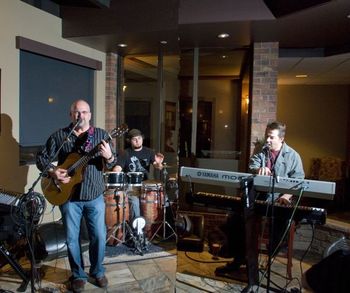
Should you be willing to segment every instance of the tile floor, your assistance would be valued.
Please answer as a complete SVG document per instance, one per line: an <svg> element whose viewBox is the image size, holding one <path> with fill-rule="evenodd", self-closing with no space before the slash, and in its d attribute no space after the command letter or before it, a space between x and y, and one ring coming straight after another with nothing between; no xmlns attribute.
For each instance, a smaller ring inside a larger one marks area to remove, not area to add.
<svg viewBox="0 0 350 293"><path fill-rule="evenodd" d="M224 265L229 259L220 258L216 261L212 260L212 255L205 250L203 253L192 252L176 251L174 242L158 243L168 252L166 256L148 259L141 259L127 262L111 263L105 265L106 269L106 275L109 280L109 285L107 289L103 290L88 282L85 287L85 292L114 292L118 293L127 292L143 293L144 292L175 292L179 293L188 292L240 292L247 284L231 279L216 277L214 273L216 267ZM40 283L35 285L35 292L69 292L67 285L67 280L70 274L69 265L66 257L41 264L40 270L42 278ZM286 259L278 257L272 266L271 273L271 289L275 284L287 288L300 287L301 266L304 271L312 264L318 261L316 257L308 257L300 264L301 251L296 251L293 261L293 280L288 281L284 278L286 273ZM18 275L8 264L0 269L0 292L16 292L21 283L21 280ZM21 264L24 269L30 269L29 261L21 260ZM33 292L30 283L25 292ZM266 290L261 289L256 292L266 292ZM266 278L261 282L266 285Z"/></svg>
<svg viewBox="0 0 350 293"><path fill-rule="evenodd" d="M112 258L107 260L105 265L106 271L106 275L109 281L108 289L101 289L97 287L91 282L87 282L85 288L84 292L144 292L174 292L177 261L175 245L173 241L172 245L165 245L167 252L163 254L148 259L146 255L142 256L137 255L136 260L125 262L118 260L119 256L114 257L115 263ZM67 257L41 263L39 271L41 278L41 282L35 285L35 292L69 292L68 279L71 274ZM0 292L16 292L21 284L22 280L10 265L6 265L0 269ZM20 262L21 266L26 270L30 271L30 263L26 258L22 258ZM32 292L31 284L29 284L24 292Z"/></svg>

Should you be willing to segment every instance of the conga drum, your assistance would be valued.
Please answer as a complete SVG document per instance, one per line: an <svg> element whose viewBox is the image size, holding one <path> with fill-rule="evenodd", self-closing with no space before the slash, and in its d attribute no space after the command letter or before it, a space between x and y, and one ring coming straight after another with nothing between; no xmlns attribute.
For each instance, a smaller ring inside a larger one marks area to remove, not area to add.
<svg viewBox="0 0 350 293"><path fill-rule="evenodd" d="M144 230L145 234L148 239L151 239L156 230L163 219L162 204L164 200L163 190L162 185L160 182L149 180L143 182L142 188L142 192L140 200L140 204L141 214L146 220L146 224Z"/></svg>
<svg viewBox="0 0 350 293"><path fill-rule="evenodd" d="M123 213L125 213L125 220L129 220L129 205L127 199L123 191L119 191L115 189L109 189L104 192L105 208L105 220L107 232L107 245L115 245L119 243L117 239L121 240L123 236L122 226L123 218Z"/></svg>

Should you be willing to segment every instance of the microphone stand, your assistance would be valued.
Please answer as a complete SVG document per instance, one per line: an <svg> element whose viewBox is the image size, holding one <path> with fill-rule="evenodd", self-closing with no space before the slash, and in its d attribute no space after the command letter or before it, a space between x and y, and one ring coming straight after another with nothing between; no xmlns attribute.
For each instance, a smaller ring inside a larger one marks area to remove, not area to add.
<svg viewBox="0 0 350 293"><path fill-rule="evenodd" d="M44 169L39 175L37 179L33 182L32 186L29 188L28 192L23 194L20 199L20 205L22 208L22 203L26 203L29 199L33 197L35 187L39 181L43 176L48 174L47 173L51 166L53 162L56 158L66 142L69 141L70 137L81 122L80 113L76 122L69 133L55 153L53 157L52 156ZM31 293L35 292L34 279L35 281L35 261L36 263L33 246L34 248L33 228L34 218L31 214L31 211L29 211L30 216L28 221L27 220L25 224L25 232L30 252L31 277ZM45 199L43 199L42 206L37 208L41 208L43 212L46 208ZM27 216L28 212L24 211L24 215ZM23 208L27 208L26 204ZM29 223L29 225L27 225L27 221Z"/></svg>
<svg viewBox="0 0 350 293"><path fill-rule="evenodd" d="M273 249L274 233L274 206L275 208L274 202L275 198L274 194L275 188L275 183L277 180L277 176L276 176L274 168L271 170L272 174L272 179L271 194L272 198L271 207L271 213L269 225L269 242L268 255L267 276L267 285L266 292L269 293L270 291L271 273L271 269L272 255L274 248Z"/></svg>
<svg viewBox="0 0 350 293"><path fill-rule="evenodd" d="M244 240L245 244L246 264L248 283L247 287L243 289L243 293L253 292L253 286L257 284L258 276L258 257L257 244L258 242L256 230L256 218L254 210L254 205L256 194L253 185L254 176L250 176L241 179L240 185L242 194L242 198L243 214L245 229L245 236Z"/></svg>

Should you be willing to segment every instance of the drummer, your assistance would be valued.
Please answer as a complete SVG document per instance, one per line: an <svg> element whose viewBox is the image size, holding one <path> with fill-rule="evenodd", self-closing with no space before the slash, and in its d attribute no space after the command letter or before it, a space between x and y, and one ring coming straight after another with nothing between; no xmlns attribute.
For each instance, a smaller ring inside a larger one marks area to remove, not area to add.
<svg viewBox="0 0 350 293"><path fill-rule="evenodd" d="M147 147L143 146L143 141L144 137L141 131L137 129L133 129L128 132L127 140L130 142L130 148L125 149L123 153L119 154L117 164L112 171L118 172L122 171L126 173L133 172L141 172L142 180L144 181L149 179L150 165L152 164L155 169L161 170L163 166L164 155L160 153L156 153L151 149ZM128 189L128 199L130 207L130 222L135 218L140 216L140 201L139 194L134 190Z"/></svg>

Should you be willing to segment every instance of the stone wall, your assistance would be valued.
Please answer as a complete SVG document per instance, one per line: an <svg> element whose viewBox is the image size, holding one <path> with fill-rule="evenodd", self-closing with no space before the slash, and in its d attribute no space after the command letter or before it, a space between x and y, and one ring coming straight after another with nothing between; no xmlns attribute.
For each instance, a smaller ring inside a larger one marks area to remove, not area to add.
<svg viewBox="0 0 350 293"><path fill-rule="evenodd" d="M311 243L310 252L317 254L322 257L329 246L344 236L349 248L350 248L350 225L345 223L328 219L326 224L322 226L316 226L313 234L312 227L309 225L302 225L298 227L295 234L294 245L294 250L299 250L306 251ZM311 244L312 238L313 240Z"/></svg>

